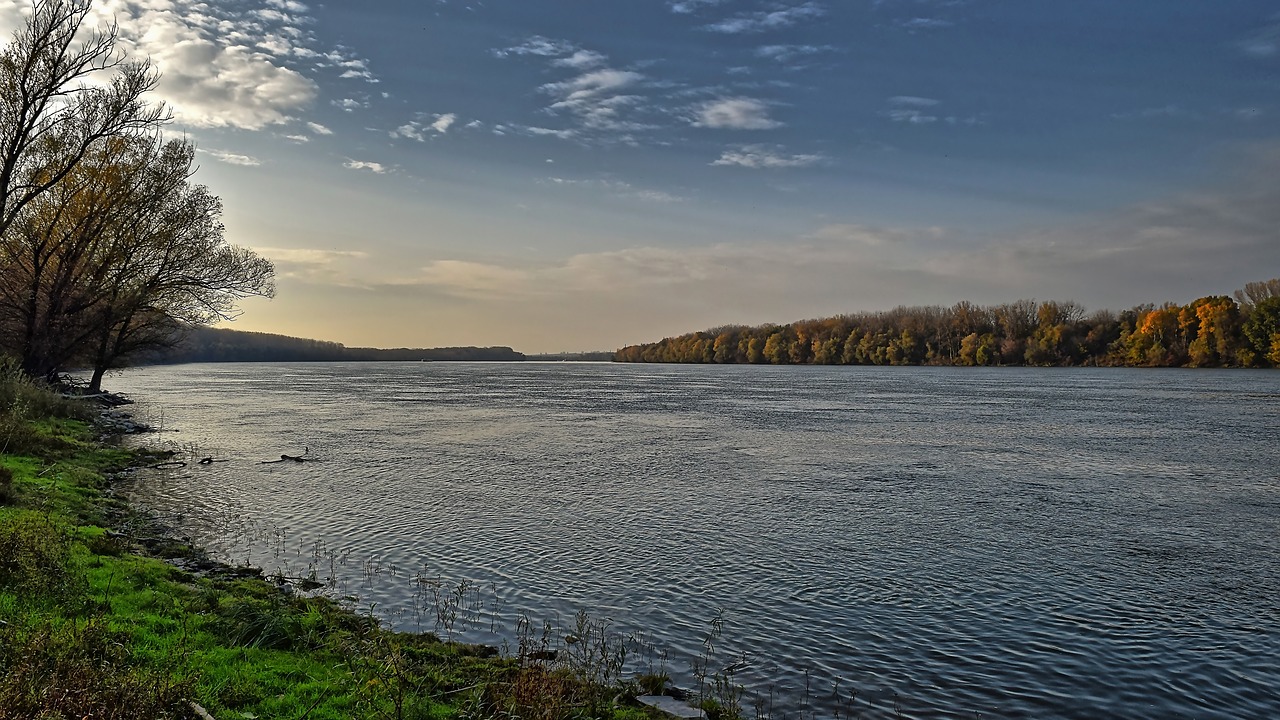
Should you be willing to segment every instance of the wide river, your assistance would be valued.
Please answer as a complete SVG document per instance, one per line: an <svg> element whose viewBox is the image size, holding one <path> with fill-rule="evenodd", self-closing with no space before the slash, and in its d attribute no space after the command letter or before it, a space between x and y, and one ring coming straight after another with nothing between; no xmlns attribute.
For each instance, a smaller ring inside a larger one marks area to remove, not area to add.
<svg viewBox="0 0 1280 720"><path fill-rule="evenodd" d="M772 695L775 712L817 709L817 716L891 717L896 701L905 717L1006 718L1280 718L1280 372L1231 371L498 364L193 364L139 369L108 377L107 386L138 399L137 413L165 431L144 441L223 461L137 481L130 492L163 514L182 515L183 528L227 559L299 576L310 571L395 625L499 644L512 641L519 615L566 628L579 608L640 639L631 667L665 669L685 688L696 684L691 666L706 656L713 671L736 661L746 715ZM463 580L458 620L441 628L436 614ZM311 462L261 463L305 450ZM438 599L420 579L444 582ZM721 610L720 637L704 644Z"/></svg>

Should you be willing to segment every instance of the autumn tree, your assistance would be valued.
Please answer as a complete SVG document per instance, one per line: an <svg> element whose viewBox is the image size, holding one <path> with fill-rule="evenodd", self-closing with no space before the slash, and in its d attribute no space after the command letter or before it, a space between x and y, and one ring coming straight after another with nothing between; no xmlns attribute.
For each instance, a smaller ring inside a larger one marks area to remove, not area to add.
<svg viewBox="0 0 1280 720"><path fill-rule="evenodd" d="M186 141L161 142L156 128L168 118L163 106L147 104L141 97L155 86L156 76L147 62L128 62L116 49L116 27L90 31L82 28L90 7L88 0L39 0L26 24L0 54L0 264L0 339L30 375L51 377L74 361L94 367L92 386L97 387L104 371L145 348L172 341L180 327L232 318L236 301L249 295L272 295L273 268L269 262L224 242L220 201L203 187L190 184L195 150ZM110 75L105 84L89 85L83 82L96 73Z"/></svg>
<svg viewBox="0 0 1280 720"><path fill-rule="evenodd" d="M1280 367L1280 294L1257 300L1252 306L1248 320L1244 323L1243 332L1254 354L1254 359L1257 364L1267 364Z"/></svg>
<svg viewBox="0 0 1280 720"><path fill-rule="evenodd" d="M140 166L133 171L143 176L127 183L143 190L135 194L126 222L113 227L103 248L102 302L93 326L95 332L89 358L93 370L91 388L98 389L104 371L143 351L172 344L184 328L237 317L237 301L250 296L270 297L274 292L272 264L248 250L225 243L220 200L205 187L188 182L193 171L194 147L183 141L148 143L137 148Z"/></svg>

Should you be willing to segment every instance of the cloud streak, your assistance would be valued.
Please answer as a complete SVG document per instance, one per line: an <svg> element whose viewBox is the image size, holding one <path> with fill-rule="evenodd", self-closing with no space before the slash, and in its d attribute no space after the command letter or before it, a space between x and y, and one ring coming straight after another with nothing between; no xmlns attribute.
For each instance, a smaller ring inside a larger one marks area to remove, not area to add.
<svg viewBox="0 0 1280 720"><path fill-rule="evenodd" d="M360 171L365 171L377 174L385 174L391 169L380 163L368 161L361 161L349 159L344 162L343 166L348 169Z"/></svg>
<svg viewBox="0 0 1280 720"><path fill-rule="evenodd" d="M728 97L708 101L695 108L693 126L712 129L751 130L766 130L782 127L784 124L769 117L769 104L761 100L747 97Z"/></svg>
<svg viewBox="0 0 1280 720"><path fill-rule="evenodd" d="M803 21L818 18L825 14L825 10L816 2L807 2L802 4L784 7L776 10L741 13L730 18L706 25L704 29L714 33L729 34L752 34L788 28Z"/></svg>
<svg viewBox="0 0 1280 720"><path fill-rule="evenodd" d="M256 157L219 150L202 150L201 152L209 155L219 161L227 164L250 167L260 166L263 162Z"/></svg>
<svg viewBox="0 0 1280 720"><path fill-rule="evenodd" d="M710 164L714 166L729 166L753 169L769 169L807 167L827 162L827 158L820 154L788 154L780 148L755 144L751 144L724 151L719 158Z"/></svg>

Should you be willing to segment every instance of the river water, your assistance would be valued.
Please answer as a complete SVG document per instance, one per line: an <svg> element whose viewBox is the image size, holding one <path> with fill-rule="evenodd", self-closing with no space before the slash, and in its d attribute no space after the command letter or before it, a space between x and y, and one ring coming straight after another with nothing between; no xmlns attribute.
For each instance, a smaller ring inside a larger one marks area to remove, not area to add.
<svg viewBox="0 0 1280 720"><path fill-rule="evenodd" d="M472 641L511 643L518 615L566 627L579 608L640 639L631 666L666 670L688 688L703 657L714 670L735 662L747 716L772 696L774 718L809 709L819 717L892 717L895 702L905 717L1008 718L1280 718L1280 372L1101 369L1028 369L391 363L188 365L130 370L108 378L108 386L138 399L137 413L165 431L145 441L224 461L138 481L130 492L161 513L181 514L184 529L225 558L297 575L313 571L337 593L404 629L434 630ZM460 618L442 627L434 611L449 604L457 596ZM306 450L310 462L261 463ZM722 610L719 638L705 642Z"/></svg>

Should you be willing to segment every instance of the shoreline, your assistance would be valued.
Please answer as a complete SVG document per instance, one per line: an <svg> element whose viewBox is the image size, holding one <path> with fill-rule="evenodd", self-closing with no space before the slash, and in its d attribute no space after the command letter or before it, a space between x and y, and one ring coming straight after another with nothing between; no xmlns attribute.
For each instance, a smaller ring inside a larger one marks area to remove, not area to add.
<svg viewBox="0 0 1280 720"><path fill-rule="evenodd" d="M230 717L243 716L329 718L348 717L448 717L485 708L515 712L589 706L602 718L665 718L634 699L646 692L635 679L623 680L621 666L594 661L562 638L522 636L517 654L503 657L497 648L441 640L436 634L386 630L372 614L360 614L328 598L308 595L310 578L271 578L260 569L215 560L174 525L127 502L115 489L122 478L170 460L174 454L119 447L118 439L147 429L109 400L93 424L77 420L49 421L36 452L0 456L16 490L11 502L0 503L0 528L36 523L40 537L32 543L64 548L56 562L79 591L36 592L8 578L0 565L0 644L10 648L0 652L0 719L24 716L58 700L21 694L19 683L42 683L29 665L34 658L61 655L30 644L57 627L99 631L126 655L118 665L94 657L98 672L67 709L87 716L93 710L133 705L132 717ZM66 660L65 675L85 675L89 670ZM151 693L138 688L138 677L150 677ZM599 647L607 650L611 641L601 635ZM55 519L41 526L36 514ZM74 645L95 649L78 637ZM0 529L0 546L9 541Z"/></svg>

